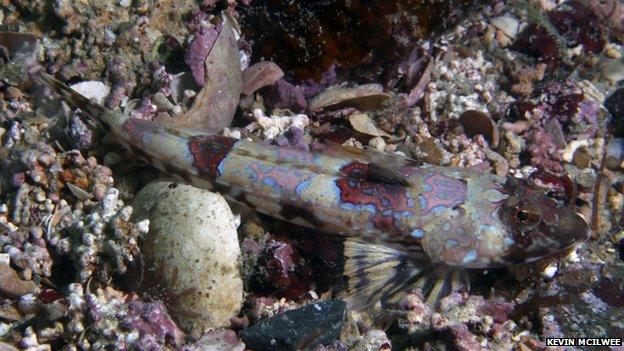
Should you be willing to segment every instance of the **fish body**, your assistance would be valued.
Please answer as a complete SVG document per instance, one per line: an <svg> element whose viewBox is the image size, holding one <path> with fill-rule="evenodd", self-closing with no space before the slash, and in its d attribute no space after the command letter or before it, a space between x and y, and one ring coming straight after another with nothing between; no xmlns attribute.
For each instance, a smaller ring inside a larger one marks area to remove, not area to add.
<svg viewBox="0 0 624 351"><path fill-rule="evenodd" d="M73 104L105 123L122 145L159 169L197 187L218 191L231 200L248 206L259 212L296 224L346 236L344 275L351 278L348 289L354 294L367 295L366 300L388 296L401 287L414 284L426 290L447 290L431 279L432 267L491 268L532 261L561 251L588 238L589 228L585 221L571 209L546 196L544 190L518 179L498 176L476 170L418 165L409 159L382 155L361 150L330 146L321 152L311 152L185 130L123 115L93 104L50 76L41 73L40 80L53 88Z"/></svg>

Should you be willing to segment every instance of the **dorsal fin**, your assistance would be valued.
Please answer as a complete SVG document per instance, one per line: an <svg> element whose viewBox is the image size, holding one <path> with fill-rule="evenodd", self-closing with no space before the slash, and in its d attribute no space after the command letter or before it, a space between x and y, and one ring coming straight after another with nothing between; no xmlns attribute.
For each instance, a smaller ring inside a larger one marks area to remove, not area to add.
<svg viewBox="0 0 624 351"><path fill-rule="evenodd" d="M345 146L330 141L325 143L323 153L329 155L348 158L364 163L368 165L368 171L364 178L368 181L378 183L383 183L395 185L410 186L409 179L398 170L404 167L419 165L417 161L406 157L386 153L370 148L361 149L351 146Z"/></svg>
<svg viewBox="0 0 624 351"><path fill-rule="evenodd" d="M366 180L373 182L379 183L383 183L395 185L408 186L410 185L408 179L402 174L396 170L382 166L376 163L368 163L368 174Z"/></svg>
<svg viewBox="0 0 624 351"><path fill-rule="evenodd" d="M387 168L397 168L422 165L418 161L408 157L395 154L391 154L367 147L363 149L357 148L353 146L346 146L330 141L325 140L323 143L323 153L329 155L348 158L359 161L369 163L374 163Z"/></svg>

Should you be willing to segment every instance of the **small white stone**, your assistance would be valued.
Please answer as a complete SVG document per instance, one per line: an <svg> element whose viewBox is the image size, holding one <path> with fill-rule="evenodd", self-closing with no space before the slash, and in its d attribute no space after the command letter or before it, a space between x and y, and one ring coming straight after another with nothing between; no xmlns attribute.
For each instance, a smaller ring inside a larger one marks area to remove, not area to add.
<svg viewBox="0 0 624 351"><path fill-rule="evenodd" d="M577 251L579 248L578 244L577 247L569 253L566 257L566 258L569 262L576 263L580 261L580 257L578 255Z"/></svg>
<svg viewBox="0 0 624 351"><path fill-rule="evenodd" d="M542 275L546 278L553 278L558 269L556 264L551 263L550 265L546 267L542 273Z"/></svg>
<svg viewBox="0 0 624 351"><path fill-rule="evenodd" d="M148 218L137 223L136 224L136 228L139 233L143 234L147 234L149 231L149 226L150 222Z"/></svg>
<svg viewBox="0 0 624 351"><path fill-rule="evenodd" d="M385 151L386 145L386 143L383 138L379 137L375 137L368 142L369 146L377 150L381 151Z"/></svg>
<svg viewBox="0 0 624 351"><path fill-rule="evenodd" d="M237 129L231 130L230 129L226 127L223 131L223 135L228 137L240 140L242 137L241 131Z"/></svg>
<svg viewBox="0 0 624 351"><path fill-rule="evenodd" d="M173 106L173 107L171 111L173 115L177 115L182 113L183 111L182 107L178 105L177 105Z"/></svg>
<svg viewBox="0 0 624 351"><path fill-rule="evenodd" d="M520 22L516 19L507 14L502 16L491 19L491 24L498 29L504 33L508 38L514 39L519 31L520 27Z"/></svg>
<svg viewBox="0 0 624 351"><path fill-rule="evenodd" d="M109 95L111 88L99 81L84 81L82 82L71 85L72 89L89 99L92 99L99 104L103 104L106 98Z"/></svg>
<svg viewBox="0 0 624 351"><path fill-rule="evenodd" d="M133 211L133 207L131 206L124 206L118 213L118 217L123 221L129 221L132 215Z"/></svg>
<svg viewBox="0 0 624 351"><path fill-rule="evenodd" d="M130 344L139 339L140 335L138 331L134 330L127 334L124 341L129 344Z"/></svg>
<svg viewBox="0 0 624 351"><path fill-rule="evenodd" d="M93 234L89 233L84 233L82 239L83 243L86 245L93 245L95 241L95 237Z"/></svg>
<svg viewBox="0 0 624 351"><path fill-rule="evenodd" d="M183 96L188 99L190 99L196 96L197 92L194 92L196 91L189 89L187 89L183 91Z"/></svg>
<svg viewBox="0 0 624 351"><path fill-rule="evenodd" d="M574 154L578 148L583 147L587 148L588 146L589 148L589 140L585 139L581 140L574 140L568 143L568 144L562 153L562 159L568 163L572 161Z"/></svg>

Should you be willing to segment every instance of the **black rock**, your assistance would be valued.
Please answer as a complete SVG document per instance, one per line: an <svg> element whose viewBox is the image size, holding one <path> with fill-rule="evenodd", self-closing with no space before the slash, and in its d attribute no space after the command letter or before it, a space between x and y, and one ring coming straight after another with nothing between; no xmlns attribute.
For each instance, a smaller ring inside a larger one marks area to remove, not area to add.
<svg viewBox="0 0 624 351"><path fill-rule="evenodd" d="M604 105L610 113L612 117L612 122L611 122L615 129L614 132L615 136L622 136L624 133L624 88L619 88L613 93L605 100Z"/></svg>
<svg viewBox="0 0 624 351"><path fill-rule="evenodd" d="M248 348L259 351L264 350L294 350L307 349L318 344L329 344L338 338L346 315L346 302L339 300L327 300L315 303L262 320L248 328L241 331L239 336L245 343Z"/></svg>

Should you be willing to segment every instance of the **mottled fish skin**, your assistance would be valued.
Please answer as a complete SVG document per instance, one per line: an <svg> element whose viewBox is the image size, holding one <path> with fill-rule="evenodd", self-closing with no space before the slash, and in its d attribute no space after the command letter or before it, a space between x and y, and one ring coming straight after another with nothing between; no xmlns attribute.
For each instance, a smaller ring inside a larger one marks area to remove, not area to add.
<svg viewBox="0 0 624 351"><path fill-rule="evenodd" d="M370 166L363 157L356 161L328 153L315 153L213 135L194 135L139 119L125 119L121 135L128 148L167 173L180 176L183 180L197 186L217 190L232 200L246 205L258 211L293 223L349 236L360 236L372 241L422 247L433 263L442 262L448 265L475 268L489 268L530 261L558 252L589 237L589 229L584 220L568 208L545 196L544 191L521 181L475 171L440 167L402 166L397 169L409 182L409 186L372 181L366 176Z"/></svg>
<svg viewBox="0 0 624 351"><path fill-rule="evenodd" d="M231 200L244 204L262 213L294 223L352 237L360 237L372 243L382 243L425 253L433 263L472 268L490 268L531 261L559 252L588 238L590 232L587 223L573 211L545 195L543 190L515 178L502 177L473 170L416 165L411 162L395 162L390 157L385 167L405 178L407 183L387 181L372 174L380 172L368 154L362 151L343 152L333 147L322 153L316 153L188 131L126 116L91 106L92 112L108 125L117 139L131 151L163 171L196 186L218 191ZM89 109L92 104L59 82L43 76L44 83L53 86L80 108Z"/></svg>

